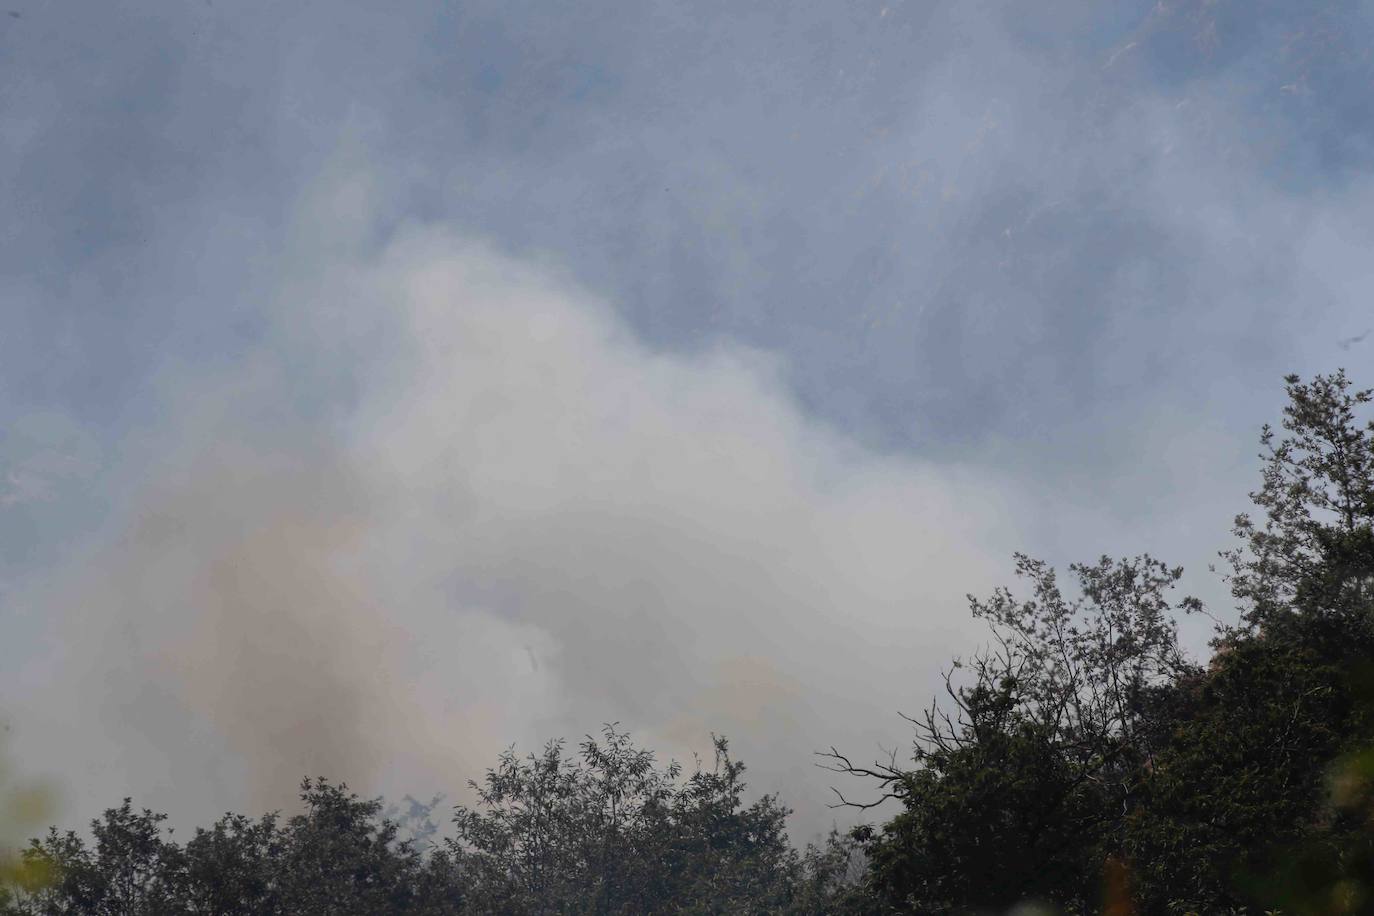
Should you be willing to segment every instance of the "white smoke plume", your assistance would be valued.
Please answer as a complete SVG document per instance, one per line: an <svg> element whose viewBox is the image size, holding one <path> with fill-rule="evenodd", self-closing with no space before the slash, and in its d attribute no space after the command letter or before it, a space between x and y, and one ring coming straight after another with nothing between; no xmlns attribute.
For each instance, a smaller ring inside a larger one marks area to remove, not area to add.
<svg viewBox="0 0 1374 916"><path fill-rule="evenodd" d="M805 416L787 393L780 366L762 354L727 345L690 355L656 352L635 339L608 308L538 267L440 233L413 231L368 255L352 243L328 248L282 284L281 325L261 352L225 377L183 370L169 386L167 421L142 450L139 494L105 537L48 593L28 596L62 616L67 643L30 683L68 713L30 731L63 765L70 806L84 814L127 793L186 818L288 805L299 777L325 774L369 791L461 793L505 745L581 735L618 720L645 743L677 757L709 749L709 732L729 735L759 791L781 791L803 834L828 825L827 775L810 755L833 744L865 756L907 739L896 711L921 706L950 655L977 642L961 595L985 587L1013 546L994 485L947 468L870 453ZM342 380L324 402L300 396L304 378Z"/></svg>

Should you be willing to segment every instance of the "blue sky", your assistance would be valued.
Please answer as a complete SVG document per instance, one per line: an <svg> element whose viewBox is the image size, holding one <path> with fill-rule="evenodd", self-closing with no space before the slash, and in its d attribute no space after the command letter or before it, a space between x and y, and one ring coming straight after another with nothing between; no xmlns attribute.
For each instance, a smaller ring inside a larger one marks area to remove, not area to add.
<svg viewBox="0 0 1374 916"><path fill-rule="evenodd" d="M806 752L832 743L862 749L906 740L894 712L921 704L942 662L977 643L961 598L1005 581L1016 548L1063 561L1147 550L1189 567L1188 586L1217 604L1225 592L1205 570L1255 477L1255 433L1281 406L1282 374L1369 365L1368 245L1374 122L1374 12L1367 3L1073 3L631 4L67 3L12 0L0 21L0 594L8 624L0 676L14 757L57 780L73 820L125 794L197 812L271 801L317 763L380 791L455 792L507 743L583 733L615 718L676 753L702 747L709 729L732 733L760 788L783 788L806 829L830 818Z"/></svg>

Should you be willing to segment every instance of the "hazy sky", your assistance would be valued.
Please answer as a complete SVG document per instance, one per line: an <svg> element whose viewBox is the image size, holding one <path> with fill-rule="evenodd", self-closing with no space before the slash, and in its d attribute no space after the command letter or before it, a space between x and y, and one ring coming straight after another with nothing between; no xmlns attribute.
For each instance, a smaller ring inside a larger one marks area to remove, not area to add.
<svg viewBox="0 0 1374 916"><path fill-rule="evenodd" d="M949 659L979 644L962 596L1007 582L1015 549L1059 562L1148 551L1189 568L1187 585L1227 613L1207 567L1256 477L1255 434L1282 406L1282 373L1347 369L1374 384L1374 310L1368 300L1374 198L1374 4L1248 1L988 3L310 3L10 0L0 18L0 694L11 759L59 784L64 821L77 824L128 793L185 821L285 803L306 773L342 778L367 791L462 794L503 746L581 735L615 719L667 754L708 751L711 730L730 735L757 788L782 791L801 835L828 824L827 784L809 753L834 744L861 757L909 740L897 712L921 707Z"/></svg>

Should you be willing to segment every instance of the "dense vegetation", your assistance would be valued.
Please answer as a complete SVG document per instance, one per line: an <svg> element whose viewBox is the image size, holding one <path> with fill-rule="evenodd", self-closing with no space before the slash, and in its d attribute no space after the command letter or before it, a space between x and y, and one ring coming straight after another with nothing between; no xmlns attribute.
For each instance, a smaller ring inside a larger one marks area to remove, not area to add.
<svg viewBox="0 0 1374 916"><path fill-rule="evenodd" d="M1026 556L1016 558L1025 594L1003 589L970 603L992 631L991 647L952 667L945 696L916 718L913 760L867 765L832 750L822 761L841 772L869 776L876 791L860 807L888 798L900 807L893 817L798 851L784 834L787 811L773 795L746 803L741 766L718 740L714 764L689 773L659 762L612 727L571 754L558 742L529 757L506 753L478 786L475 805L455 809L451 838L435 842L434 803L386 817L381 804L323 780L303 783L300 814L227 817L178 844L162 827L163 816L125 803L92 824L89 836L51 831L5 867L0 914L649 913L995 913L1031 901L1064 913L1374 913L1374 423L1361 418L1372 399L1339 373L1306 382L1290 376L1281 432L1266 428L1256 515L1235 520L1236 546L1222 554L1238 616L1217 630L1211 660L1199 665L1179 649L1175 614L1204 611L1196 600L1169 598L1182 572L1147 556L1072 566L1073 588L1066 592L1052 568Z"/></svg>

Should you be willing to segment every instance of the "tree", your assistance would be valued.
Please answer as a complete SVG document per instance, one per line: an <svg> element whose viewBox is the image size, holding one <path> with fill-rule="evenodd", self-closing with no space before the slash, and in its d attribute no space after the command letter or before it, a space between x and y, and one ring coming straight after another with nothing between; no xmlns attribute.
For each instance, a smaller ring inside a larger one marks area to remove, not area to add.
<svg viewBox="0 0 1374 916"><path fill-rule="evenodd" d="M742 764L731 757L725 739L716 738L714 762L685 775L677 764L658 765L652 752L636 747L625 733L608 726L600 739L588 738L571 758L556 741L539 754L521 758L508 750L478 788L478 804L455 809L456 838L433 843L432 803L414 802L399 819L385 815L381 801L361 798L345 786L314 778L302 782L300 811L286 818L275 812L256 819L229 813L179 846L164 827L165 816L124 803L92 824L91 837L53 831L28 849L29 874L46 873L50 882L14 883L0 902L2 916L211 914L269 916L339 914L704 913L835 913L852 890L859 851L852 839L837 835L801 854L789 845L784 827L788 811L771 795L746 804ZM404 821L414 836L402 839Z"/></svg>
<svg viewBox="0 0 1374 916"><path fill-rule="evenodd" d="M165 816L148 810L136 811L129 800L92 823L93 846L76 833L51 831L46 838L34 841L25 855L50 876L50 881L6 902L0 913L30 916L97 914L104 916L160 916L164 914L304 914L420 914L461 912L462 892L449 859L443 854L424 858L408 841L397 840L395 823L379 817L381 802L361 799L344 786L308 779L301 786L302 812L284 820L274 813L255 820L229 813L208 829L201 829L181 848L162 827Z"/></svg>
<svg viewBox="0 0 1374 916"><path fill-rule="evenodd" d="M871 776L904 810L880 828L859 831L871 859L866 886L878 910L928 912L1007 906L1021 898L1047 899L1074 913L1094 910L1100 875L1147 913L1219 913L1283 907L1285 912L1350 912L1373 905L1374 786L1374 672L1374 424L1359 416L1374 398L1339 372L1304 382L1290 375L1281 435L1265 427L1262 484L1252 497L1263 518L1237 517L1238 546L1223 553L1241 616L1237 626L1219 627L1214 656L1205 670L1188 662L1177 648L1172 612L1201 609L1191 598L1171 607L1163 598L1181 574L1147 558L1075 567L1081 598L1066 602L1046 565L1018 556L1017 572L1031 582L1031 597L1020 602L1004 589L971 608L993 627L994 644L964 668L968 678L917 720L913 766L858 767L831 749L836 769Z"/></svg>
<svg viewBox="0 0 1374 916"><path fill-rule="evenodd" d="M876 778L885 798L897 798L905 809L879 831L867 834L873 892L888 906L926 912L1005 906L1031 895L1083 910L1095 905L1103 855L1116 845L1115 822L1139 792L1142 769L1156 753L1158 694L1174 679L1197 670L1181 653L1167 595L1182 573L1148 557L1073 566L1079 595L1068 599L1059 588L1054 570L1040 561L1017 554L1016 572L1032 586L1025 601L1000 588L986 602L970 596L971 613L990 624L993 644L946 675L946 705L934 704L914 720L913 767L889 763L859 768L833 748L828 756L834 770ZM966 683L955 686L954 672L966 671ZM1192 609L1197 602L1184 598L1179 608Z"/></svg>
<svg viewBox="0 0 1374 916"><path fill-rule="evenodd" d="M45 839L33 841L24 856L33 869L48 874L49 883L11 903L12 911L53 916L72 914L94 914L100 916L157 916L182 912L178 904L178 888L182 861L180 849L165 836L162 824L166 815L135 809L127 797L118 808L109 809L90 825L95 847L91 848L75 832L60 833L53 828Z"/></svg>
<svg viewBox="0 0 1374 916"><path fill-rule="evenodd" d="M209 828L198 828L185 846L183 872L183 900L188 912L240 916L273 911L278 894L277 881L284 846L276 814L268 814L257 820L233 813L227 814Z"/></svg>
<svg viewBox="0 0 1374 916"><path fill-rule="evenodd" d="M1239 640L1204 677L1178 685L1179 701L1171 738L1156 757L1140 798L1125 819L1126 854L1131 862L1138 896L1153 912L1224 912L1256 901L1245 885L1282 862L1290 849L1320 832L1326 793L1325 776L1348 736L1351 700L1339 665L1310 647L1275 639Z"/></svg>
<svg viewBox="0 0 1374 916"><path fill-rule="evenodd" d="M1374 656L1374 421L1359 420L1372 393L1354 389L1343 371L1306 382L1289 375L1281 436L1268 426L1262 430L1262 486L1250 496L1263 515L1262 523L1242 514L1234 523L1239 545L1222 553L1242 615L1240 625L1219 631L1213 663L1204 676L1180 682L1173 692L1171 734L1150 775L1148 796L1127 821L1127 836L1141 897L1149 906L1206 912L1249 905L1334 913L1334 895L1374 891L1358 864L1370 862L1370 824L1331 790L1332 781L1349 781L1374 738L1370 661Z"/></svg>
<svg viewBox="0 0 1374 916"><path fill-rule="evenodd" d="M658 766L652 753L634 746L627 735L608 725L600 740L588 737L575 758L565 755L561 742L550 742L540 754L521 758L509 749L481 784L474 783L478 806L457 808L454 820L459 835L448 844L454 860L471 881L473 912L530 913L637 913L670 909L675 912L775 912L784 906L799 863L784 834L787 811L770 795L746 806L743 800L743 765L730 758L725 740L716 738L714 767L700 766L685 780L677 763Z"/></svg>
<svg viewBox="0 0 1374 916"><path fill-rule="evenodd" d="M1242 605L1245 625L1257 629L1292 614L1366 617L1374 576L1374 420L1360 422L1360 411L1374 399L1374 390L1355 390L1343 369L1305 384L1296 374L1284 378L1289 401L1283 412L1282 426L1287 435L1277 439L1275 430L1266 424L1261 435L1263 467L1261 488L1249 495L1265 515L1261 524L1245 513L1236 517L1234 531L1241 544L1221 554L1229 567L1232 592Z"/></svg>
<svg viewBox="0 0 1374 916"><path fill-rule="evenodd" d="M280 911L304 916L349 913L419 913L446 903L445 898L460 896L450 889L436 888L439 899L423 899L417 892L418 879L425 870L424 858L411 840L399 840L397 823L381 817L382 803L376 799L362 799L343 786L320 779L303 781L300 796L306 810L287 819L281 833L281 851L276 880Z"/></svg>

